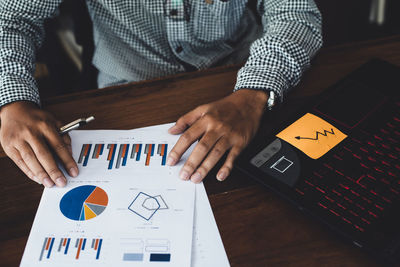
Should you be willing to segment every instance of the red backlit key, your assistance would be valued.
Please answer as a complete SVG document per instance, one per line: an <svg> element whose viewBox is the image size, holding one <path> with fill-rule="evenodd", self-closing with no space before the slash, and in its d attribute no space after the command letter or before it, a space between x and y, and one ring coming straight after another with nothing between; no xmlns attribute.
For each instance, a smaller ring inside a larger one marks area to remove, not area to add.
<svg viewBox="0 0 400 267"><path fill-rule="evenodd" d="M295 191L301 195L304 195L304 192L296 188Z"/></svg>
<svg viewBox="0 0 400 267"><path fill-rule="evenodd" d="M354 225L355 228L362 232L364 232L364 229L356 225Z"/></svg>
<svg viewBox="0 0 400 267"><path fill-rule="evenodd" d="M371 222L363 218L361 218L361 220L369 225L370 223Z"/></svg>

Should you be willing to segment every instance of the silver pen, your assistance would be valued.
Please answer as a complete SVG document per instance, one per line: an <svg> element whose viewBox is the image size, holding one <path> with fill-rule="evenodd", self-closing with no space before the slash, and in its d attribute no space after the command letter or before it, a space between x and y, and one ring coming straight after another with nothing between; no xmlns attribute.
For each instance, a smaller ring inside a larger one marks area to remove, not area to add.
<svg viewBox="0 0 400 267"><path fill-rule="evenodd" d="M61 135L66 133L70 131L78 128L81 126L85 125L90 122L94 120L95 119L94 116L91 116L87 118L80 118L69 123L63 126L59 129L59 134Z"/></svg>

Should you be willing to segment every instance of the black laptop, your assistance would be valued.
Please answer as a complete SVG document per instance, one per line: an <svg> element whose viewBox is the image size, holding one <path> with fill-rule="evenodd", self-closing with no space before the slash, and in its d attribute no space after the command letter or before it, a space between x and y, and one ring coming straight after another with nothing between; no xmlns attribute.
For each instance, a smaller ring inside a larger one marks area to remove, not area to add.
<svg viewBox="0 0 400 267"><path fill-rule="evenodd" d="M327 90L314 101L299 111L288 121L284 123L269 137L260 132L251 144L242 154L237 164L238 168L291 202L307 214L313 216L357 246L366 250L381 259L392 262L399 262L400 258L400 68L380 60L372 60ZM337 138L333 143L324 143L329 139Z"/></svg>

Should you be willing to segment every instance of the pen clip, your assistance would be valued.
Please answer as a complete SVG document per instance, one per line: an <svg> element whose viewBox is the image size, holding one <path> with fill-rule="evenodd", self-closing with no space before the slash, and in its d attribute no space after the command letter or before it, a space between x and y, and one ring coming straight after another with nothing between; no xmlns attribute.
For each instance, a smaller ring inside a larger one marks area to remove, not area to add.
<svg viewBox="0 0 400 267"><path fill-rule="evenodd" d="M69 123L65 125L60 128L60 133L63 133L68 131L72 129L74 128L72 127L77 127L82 122L86 122L86 119L84 118L80 118L76 120Z"/></svg>
<svg viewBox="0 0 400 267"><path fill-rule="evenodd" d="M94 120L95 119L94 116L91 116L87 118L80 118L67 124L67 125L62 126L59 130L59 134L63 134L75 129L79 128L79 127L84 125Z"/></svg>

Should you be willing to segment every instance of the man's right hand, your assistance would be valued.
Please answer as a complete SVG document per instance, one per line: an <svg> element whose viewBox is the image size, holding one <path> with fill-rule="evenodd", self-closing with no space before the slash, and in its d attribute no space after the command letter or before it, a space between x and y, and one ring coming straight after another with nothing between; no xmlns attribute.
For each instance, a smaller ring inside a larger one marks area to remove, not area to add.
<svg viewBox="0 0 400 267"><path fill-rule="evenodd" d="M51 187L55 184L61 187L66 185L67 181L65 177L58 167L55 159L51 151L59 158L70 176L75 177L78 175L78 168L76 163L72 157L71 140L67 134L60 137L58 130L63 125L50 114L37 107L34 103L23 101L19 101L5 105L1 108L0 113L1 126L0 131L0 141L3 148L6 153L25 174L31 179L47 187Z"/></svg>

